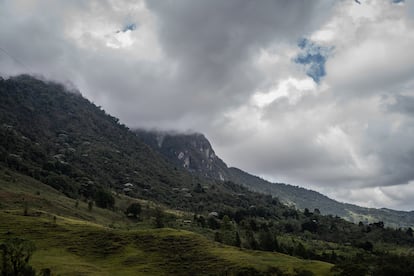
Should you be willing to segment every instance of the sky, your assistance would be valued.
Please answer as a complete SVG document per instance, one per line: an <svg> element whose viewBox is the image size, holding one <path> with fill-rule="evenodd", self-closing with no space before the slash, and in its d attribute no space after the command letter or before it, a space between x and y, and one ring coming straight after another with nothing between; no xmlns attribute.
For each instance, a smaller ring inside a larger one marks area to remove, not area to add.
<svg viewBox="0 0 414 276"><path fill-rule="evenodd" d="M226 163L275 182L289 183L318 191L340 201L371 207L381 207L414 211L414 77L414 1L388 0L272 0L253 1L249 0L139 0L135 1L117 0L64 1L50 0L0 0L0 75L4 77L25 73L40 75L78 89L84 96L131 128L143 128L202 132L210 140L216 152Z"/></svg>

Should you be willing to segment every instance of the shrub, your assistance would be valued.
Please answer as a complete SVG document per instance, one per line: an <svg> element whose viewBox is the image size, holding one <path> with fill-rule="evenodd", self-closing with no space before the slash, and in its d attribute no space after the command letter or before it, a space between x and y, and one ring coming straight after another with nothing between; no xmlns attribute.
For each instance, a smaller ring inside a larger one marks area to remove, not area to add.
<svg viewBox="0 0 414 276"><path fill-rule="evenodd" d="M125 212L127 216L132 215L136 218L140 215L141 211L141 205L138 203L134 203L130 204L126 210L126 212Z"/></svg>
<svg viewBox="0 0 414 276"><path fill-rule="evenodd" d="M111 193L108 192L104 190L98 190L95 195L95 202L98 207L103 208L113 208L115 203L115 200Z"/></svg>
<svg viewBox="0 0 414 276"><path fill-rule="evenodd" d="M21 275L30 276L36 274L34 269L29 265L29 261L35 249L34 243L28 240L17 238L12 238L7 240L2 244L0 246L0 250L2 254L1 271L3 275Z"/></svg>

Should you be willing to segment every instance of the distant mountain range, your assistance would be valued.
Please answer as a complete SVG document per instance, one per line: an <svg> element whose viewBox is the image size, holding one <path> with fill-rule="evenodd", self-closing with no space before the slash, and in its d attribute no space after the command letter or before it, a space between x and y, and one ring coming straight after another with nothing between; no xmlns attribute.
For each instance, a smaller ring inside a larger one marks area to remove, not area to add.
<svg viewBox="0 0 414 276"><path fill-rule="evenodd" d="M250 174L237 168L229 167L217 156L210 143L204 135L199 133L188 134L157 131L152 131L139 129L134 131L139 138L149 146L163 155L169 162L173 163L176 167L184 169L194 174L218 180L226 181L228 180L244 186L253 191L270 194L279 198L282 202L286 204L302 210L306 208L312 211L317 208L322 214L339 216L355 223L361 222L368 223L378 221L382 221L387 225L393 227L410 227L414 225L414 212L398 211L384 208L380 209L372 208L366 208L351 204L338 202L318 192L300 187L282 183L272 183L261 178Z"/></svg>

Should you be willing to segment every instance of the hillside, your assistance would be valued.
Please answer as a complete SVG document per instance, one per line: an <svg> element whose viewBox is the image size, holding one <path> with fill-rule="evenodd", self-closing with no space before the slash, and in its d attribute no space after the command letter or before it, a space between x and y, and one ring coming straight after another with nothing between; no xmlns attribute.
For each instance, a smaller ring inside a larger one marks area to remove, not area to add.
<svg viewBox="0 0 414 276"><path fill-rule="evenodd" d="M307 208L310 210L319 209L322 214L327 214L336 215L355 223L361 222L370 223L377 221L383 221L386 225L397 228L400 227L410 227L414 226L414 212L409 212L384 209L367 208L345 203L339 202L317 192L296 186L282 183L272 183L256 176L250 174L239 169L227 166L215 153L210 143L203 134L191 134L169 133L157 131L136 130L137 135L148 145L159 152L164 156L172 163L193 173L219 180L228 180L243 185L251 190L272 195L277 197L286 204L303 210Z"/></svg>
<svg viewBox="0 0 414 276"><path fill-rule="evenodd" d="M243 202L244 206L262 206L272 209L272 199L264 201L262 195L250 193L246 189L232 183L225 183L192 175L185 171L178 170L163 159L161 155L143 143L125 126L119 123L117 119L107 114L101 109L78 94L69 92L60 84L42 81L29 76L20 76L0 81L0 166L7 167L34 178L61 191L71 198L102 199L110 205L110 191L151 200L182 210L202 210L211 212L226 208L231 209ZM242 200L233 196L235 194L245 195Z"/></svg>
<svg viewBox="0 0 414 276"><path fill-rule="evenodd" d="M14 173L10 174L15 181L5 180L5 171L0 171L0 221L5 222L0 224L0 243L7 238L20 237L34 241L36 248L31 263L38 272L48 267L54 275L234 275L238 273L248 273L272 275L271 271L279 271L287 274L294 272L292 268L311 271L318 275L329 275L332 265L324 262L303 260L283 254L244 250L216 243L199 234L182 229L163 228L155 229L144 222L137 223L127 219L122 213L98 208L88 211L86 204L81 202L77 208L74 200L66 197L56 190L30 178ZM28 215L23 216L22 197L30 204ZM119 202L132 200L121 196Z"/></svg>
<svg viewBox="0 0 414 276"><path fill-rule="evenodd" d="M365 223L371 223L377 221L382 221L387 225L394 228L405 227L414 227L414 211L407 212L383 208L380 209L363 207L352 204L339 202L315 191L292 185L281 183L272 183L261 178L254 176L236 168L229 168L232 182L239 183L255 191L269 193L277 197L283 202L289 205L292 205L302 210L306 208L310 210L319 209L322 214L327 214L336 215L354 223L358 223L361 221Z"/></svg>
<svg viewBox="0 0 414 276"><path fill-rule="evenodd" d="M31 249L30 240L38 247L31 262L38 270L48 266L63 275L84 274L113 274L192 275L196 274L231 275L320 275L340 273L347 275L377 274L385 268L397 275L414 273L414 267L402 264L410 263L414 237L412 228L394 229L385 227L382 222L353 224L338 217L322 215L318 210L298 210L285 205L271 195L252 191L226 178L231 171L215 154L207 140L198 134L196 142L190 141L177 152L172 151L175 144L182 143L185 139L168 143L167 137L155 139L155 145L167 145L171 156L177 155L177 161L171 162L113 117L77 93L73 93L59 84L24 75L0 80L0 220L10 222L0 224L0 245L3 262L0 269L8 269L9 251L19 247L18 239L28 239L27 248ZM198 155L186 150L190 145L197 149Z"/></svg>

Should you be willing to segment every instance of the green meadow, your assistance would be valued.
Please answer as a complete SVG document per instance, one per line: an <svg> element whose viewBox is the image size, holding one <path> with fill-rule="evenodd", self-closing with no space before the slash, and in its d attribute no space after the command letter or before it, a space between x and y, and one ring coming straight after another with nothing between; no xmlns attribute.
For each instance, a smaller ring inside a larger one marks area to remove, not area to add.
<svg viewBox="0 0 414 276"><path fill-rule="evenodd" d="M317 275L330 275L332 264L318 261L305 260L283 254L242 249L217 243L197 233L179 229L168 228L156 229L152 226L150 217L143 221L134 221L128 218L121 212L94 207L90 210L85 202L68 198L52 188L34 180L14 173L8 179L3 173L0 182L0 241L14 236L34 241L36 248L30 263L38 271L44 268L50 268L53 275L253 275L259 273L270 275L290 274L294 275L299 271L307 270ZM127 204L134 199L119 195L117 199L118 204ZM150 209L156 206L149 201L140 203ZM165 210L172 216L182 216L187 214ZM28 215L23 215L25 207Z"/></svg>

